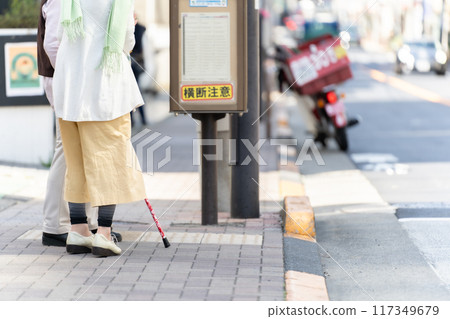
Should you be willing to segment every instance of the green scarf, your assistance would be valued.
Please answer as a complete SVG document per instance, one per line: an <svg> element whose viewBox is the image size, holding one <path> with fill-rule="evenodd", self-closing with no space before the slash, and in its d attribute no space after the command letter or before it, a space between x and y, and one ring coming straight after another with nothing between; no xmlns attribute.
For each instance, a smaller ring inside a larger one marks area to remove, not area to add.
<svg viewBox="0 0 450 319"><path fill-rule="evenodd" d="M101 63L98 68L102 68L109 73L116 73L121 71L121 56L123 53L123 47L125 40L129 16L133 4L133 0L114 0L111 11L109 16ZM61 23L70 41L73 41L80 37L84 37L83 16L83 11L78 0L62 0L61 15Z"/></svg>

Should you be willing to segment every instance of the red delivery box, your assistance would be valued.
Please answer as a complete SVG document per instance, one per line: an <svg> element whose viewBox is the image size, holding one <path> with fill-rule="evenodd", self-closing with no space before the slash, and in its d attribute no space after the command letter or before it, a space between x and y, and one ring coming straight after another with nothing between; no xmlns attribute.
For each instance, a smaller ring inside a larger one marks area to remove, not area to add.
<svg viewBox="0 0 450 319"><path fill-rule="evenodd" d="M340 44L339 38L332 37L331 35L327 35L314 39L299 46L297 52L290 51L291 55L287 60L287 75L289 78L289 82L294 90L303 95L311 95L319 92L326 86L340 83L352 78L352 74L350 66L350 61L345 50Z"/></svg>

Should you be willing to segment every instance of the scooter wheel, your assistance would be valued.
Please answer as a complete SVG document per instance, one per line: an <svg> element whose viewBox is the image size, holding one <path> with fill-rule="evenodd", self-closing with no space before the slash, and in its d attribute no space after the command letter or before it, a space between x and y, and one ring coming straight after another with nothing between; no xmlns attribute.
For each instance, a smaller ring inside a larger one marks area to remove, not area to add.
<svg viewBox="0 0 450 319"><path fill-rule="evenodd" d="M314 141L321 144L325 149L327 146L327 141L326 143L327 135L327 134L323 132L319 132L315 138Z"/></svg>
<svg viewBox="0 0 450 319"><path fill-rule="evenodd" d="M346 129L345 127L341 128L336 128L335 133L335 139L341 151L346 151L348 150L348 140L347 136Z"/></svg>

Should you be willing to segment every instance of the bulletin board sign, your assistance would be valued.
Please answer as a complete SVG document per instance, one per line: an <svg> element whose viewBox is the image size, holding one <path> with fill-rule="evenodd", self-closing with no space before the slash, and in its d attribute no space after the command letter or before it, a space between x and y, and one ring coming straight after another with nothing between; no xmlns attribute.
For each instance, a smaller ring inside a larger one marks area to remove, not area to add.
<svg viewBox="0 0 450 319"><path fill-rule="evenodd" d="M42 79L38 74L37 51L37 46L36 42L24 42L20 43L6 43L4 47L5 59L5 73L6 97L39 96L44 94L43 83Z"/></svg>
<svg viewBox="0 0 450 319"><path fill-rule="evenodd" d="M246 1L238 0L170 0L171 17L170 25L171 29L171 101L170 108L172 112L181 113L241 113L246 112L247 96L247 46Z"/></svg>
<svg viewBox="0 0 450 319"><path fill-rule="evenodd" d="M0 34L0 106L18 106L49 105L44 93L43 80L38 74L37 65L37 55L36 34L10 34L12 35Z"/></svg>

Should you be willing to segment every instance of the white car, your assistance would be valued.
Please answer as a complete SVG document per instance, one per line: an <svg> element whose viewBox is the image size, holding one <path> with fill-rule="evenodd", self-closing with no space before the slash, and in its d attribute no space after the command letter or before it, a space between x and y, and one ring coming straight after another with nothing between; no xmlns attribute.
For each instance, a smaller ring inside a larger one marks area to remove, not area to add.
<svg viewBox="0 0 450 319"><path fill-rule="evenodd" d="M420 72L426 72L433 71L440 75L445 75L447 68L447 54L443 49L439 42L426 40L405 42L402 47L398 50L396 60L395 71L399 74L407 74L414 70Z"/></svg>

